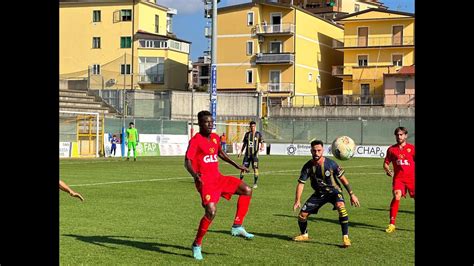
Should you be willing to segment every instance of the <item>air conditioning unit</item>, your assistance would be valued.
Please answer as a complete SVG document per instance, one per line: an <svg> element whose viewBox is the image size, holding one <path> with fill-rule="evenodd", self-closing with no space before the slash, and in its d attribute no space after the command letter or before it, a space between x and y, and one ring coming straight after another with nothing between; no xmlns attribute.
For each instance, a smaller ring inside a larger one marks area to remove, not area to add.
<svg viewBox="0 0 474 266"><path fill-rule="evenodd" d="M211 38L212 36L212 32L210 27L205 27L204 30L204 34L206 38Z"/></svg>

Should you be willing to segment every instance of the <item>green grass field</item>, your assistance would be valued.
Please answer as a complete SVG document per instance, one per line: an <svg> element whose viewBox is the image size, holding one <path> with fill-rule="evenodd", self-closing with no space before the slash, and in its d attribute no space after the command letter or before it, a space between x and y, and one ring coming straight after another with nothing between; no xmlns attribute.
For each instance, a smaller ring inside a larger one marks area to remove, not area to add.
<svg viewBox="0 0 474 266"><path fill-rule="evenodd" d="M346 175L361 204L360 209L350 206L348 195L344 191L349 217L349 234L353 245L348 249L341 248L342 240L337 212L328 204L321 208L319 214L310 216L308 226L310 241L301 243L291 241L292 237L298 234L297 213L292 210L297 181L301 167L311 157L299 156L261 156L259 187L255 189L249 211L244 223L246 230L256 235L252 241L230 236L230 230L236 210L237 195L229 201L221 198L216 216L203 241L203 264L262 264L373 265L378 264L414 265L414 199L402 198L397 219L397 232L388 235L384 230L388 223L389 207L391 199L391 178L385 175L382 167L383 159L354 158L349 161L337 161L346 171ZM202 264L193 259L190 248L203 212L198 194L191 178L184 167L184 157L140 157L137 162L123 161L119 158L60 160L60 177L86 199L83 203L60 191L60 265L165 265ZM239 171L221 160L220 169L222 173L237 176ZM302 199L302 205L312 192L311 186L306 184ZM253 173L248 173L244 179L250 186L253 182ZM231 157L240 164L242 158Z"/></svg>

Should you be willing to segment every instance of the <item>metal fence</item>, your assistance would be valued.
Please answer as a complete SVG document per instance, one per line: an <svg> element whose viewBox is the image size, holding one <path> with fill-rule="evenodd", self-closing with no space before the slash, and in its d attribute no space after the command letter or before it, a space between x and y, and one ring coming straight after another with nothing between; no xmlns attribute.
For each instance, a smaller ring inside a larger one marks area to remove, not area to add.
<svg viewBox="0 0 474 266"><path fill-rule="evenodd" d="M160 119L154 118L141 118L127 117L123 120L120 118L105 118L105 132L108 133L120 134L120 133L124 125L127 129L130 122L133 122L139 133L140 134L163 134L184 135L188 134L188 121L172 121L165 118Z"/></svg>
<svg viewBox="0 0 474 266"><path fill-rule="evenodd" d="M263 120L261 126L265 141L268 143L308 143L314 139L319 139L326 143L330 143L338 136L346 135L352 138L357 144L368 145L390 145L395 143L394 130L396 127L403 126L408 129L408 142L415 143L415 127L413 118L393 119L328 119L302 118L270 118L267 120Z"/></svg>
<svg viewBox="0 0 474 266"><path fill-rule="evenodd" d="M292 101L289 102L290 106L289 107L295 106L296 107L306 107L329 106L384 106L384 95L380 94L363 95L359 94L354 94L352 95L336 95L314 96L294 96ZM413 103L414 101L414 94L413 96Z"/></svg>

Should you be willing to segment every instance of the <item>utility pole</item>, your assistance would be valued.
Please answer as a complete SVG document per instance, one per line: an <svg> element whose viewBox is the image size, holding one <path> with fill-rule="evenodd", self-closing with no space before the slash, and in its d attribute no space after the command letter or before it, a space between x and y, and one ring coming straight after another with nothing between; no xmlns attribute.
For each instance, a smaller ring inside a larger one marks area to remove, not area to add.
<svg viewBox="0 0 474 266"><path fill-rule="evenodd" d="M124 53L124 81L122 97L122 131L121 136L122 134L121 143L121 150L122 158L124 158L125 150L125 117L126 107L125 109L126 101L125 99L126 95L126 53Z"/></svg>
<svg viewBox="0 0 474 266"><path fill-rule="evenodd" d="M212 117L214 121L213 127L213 131L217 130L216 129L216 125L217 119L216 120L217 106L217 65L216 67L217 57L217 6L218 0L212 0L212 24L211 59L211 78L210 101L210 106Z"/></svg>

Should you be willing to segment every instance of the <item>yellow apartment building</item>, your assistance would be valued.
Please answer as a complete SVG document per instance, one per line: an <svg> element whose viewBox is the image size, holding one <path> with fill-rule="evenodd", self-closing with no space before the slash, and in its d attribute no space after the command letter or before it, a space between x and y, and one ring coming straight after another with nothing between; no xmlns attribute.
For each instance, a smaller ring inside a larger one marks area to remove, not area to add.
<svg viewBox="0 0 474 266"><path fill-rule="evenodd" d="M190 46L190 42L177 38L172 32L172 16L176 14L176 10L158 5L153 1L139 0L60 0L60 79L89 79L88 85L89 89L135 89L158 90L186 90L188 81L188 66Z"/></svg>
<svg viewBox="0 0 474 266"><path fill-rule="evenodd" d="M334 42L334 48L344 52L344 64L340 66L333 66L333 72L334 76L341 78L343 82L344 101L348 104L369 104L382 105L384 100L384 74L394 74L404 66L411 66L415 64L414 55L415 50L414 35L414 14L410 13L379 9L370 9L340 17L337 21L344 25L344 38Z"/></svg>
<svg viewBox="0 0 474 266"><path fill-rule="evenodd" d="M253 2L218 9L217 64L217 89L221 92L234 92L238 91L255 92L262 95L263 110L265 116L265 106L282 104L295 106L320 105L320 96L332 94L342 94L342 87L341 80L331 75L332 65L343 62L343 54L332 47L333 40L343 38L343 27L292 5L275 3Z"/></svg>

